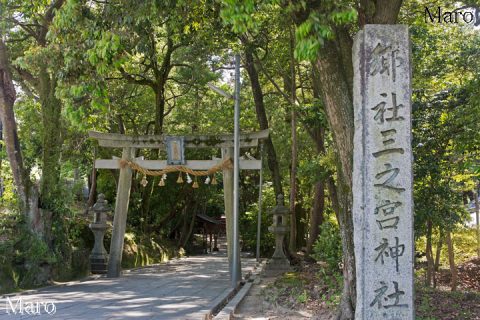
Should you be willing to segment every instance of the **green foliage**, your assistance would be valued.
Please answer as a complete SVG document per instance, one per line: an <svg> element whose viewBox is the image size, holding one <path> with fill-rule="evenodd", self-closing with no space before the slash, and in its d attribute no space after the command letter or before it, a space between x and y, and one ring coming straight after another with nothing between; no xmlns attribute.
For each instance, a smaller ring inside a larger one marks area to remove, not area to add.
<svg viewBox="0 0 480 320"><path fill-rule="evenodd" d="M17 200L18 199L15 193L15 190L13 178L11 171L9 167L9 163L5 161L1 161L1 160L5 159L3 155L0 155L0 174L0 178L2 182L3 192L2 196L0 198L0 216L4 212L13 212L17 210L18 206Z"/></svg>
<svg viewBox="0 0 480 320"><path fill-rule="evenodd" d="M299 161L298 175L302 180L305 184L312 185L319 181L325 181L328 177L332 176L335 171L336 157L332 149L329 149L328 154L318 154L313 156L312 159L303 159Z"/></svg>
<svg viewBox="0 0 480 320"><path fill-rule="evenodd" d="M266 257L270 256L273 252L275 240L274 235L267 228L272 225L272 216L270 213L271 208L275 205L276 198L274 194L272 186L268 186L263 189L262 208L261 230L260 247L260 252L261 256ZM252 203L247 211L240 216L240 234L242 235L243 245L243 250L252 252L256 252L258 217L258 204Z"/></svg>
<svg viewBox="0 0 480 320"><path fill-rule="evenodd" d="M343 283L343 276L338 270L321 268L317 276L324 284L326 288L325 293L321 295L320 299L325 301L326 305L332 307L337 306L340 302L341 294L341 290Z"/></svg>
<svg viewBox="0 0 480 320"><path fill-rule="evenodd" d="M320 49L326 40L330 40L334 38L334 27L340 25L354 24L357 20L358 14L356 10L352 7L350 2L344 1L326 1L319 10L310 10L307 19L297 26L295 32L296 38L295 57L300 61L304 60L311 61L315 59L319 53ZM262 17L269 17L281 1L266 0L257 2L253 1L224 0L221 15L225 23L231 26L233 32L239 34L251 33L255 35L259 33L261 28ZM289 20L293 20L293 15L298 14L303 14L307 9L307 5L306 1L301 1L297 3L289 3L283 11L289 15Z"/></svg>
<svg viewBox="0 0 480 320"><path fill-rule="evenodd" d="M338 270L342 260L342 248L340 235L338 225L329 221L327 221L322 224L320 228L320 232L318 240L315 242L313 250L313 257L318 260L326 262L330 270Z"/></svg>
<svg viewBox="0 0 480 320"><path fill-rule="evenodd" d="M225 22L231 25L233 32L240 34L244 33L250 30L255 30L258 28L258 24L253 16L256 11L255 4L255 0L238 1L240 0L223 0L222 3L224 7L221 12L221 16Z"/></svg>
<svg viewBox="0 0 480 320"><path fill-rule="evenodd" d="M312 61L316 59L325 41L330 40L334 38L334 33L333 26L340 25L352 24L356 22L358 15L357 10L348 6L350 5L340 4L333 5L329 3L325 6L329 8L325 11L311 11L307 19L298 26L295 33L296 35L296 40L295 57L300 60Z"/></svg>
<svg viewBox="0 0 480 320"><path fill-rule="evenodd" d="M175 257L180 257L184 254L183 250L176 248L175 245L168 241L157 238L151 238L145 235L137 239L134 233L126 233L122 263L122 268L132 268L144 266L157 263L165 262Z"/></svg>
<svg viewBox="0 0 480 320"><path fill-rule="evenodd" d="M3 231L2 234L5 238L0 241L0 265L2 266L0 272L0 290L6 292L18 287L25 288L34 287L46 284L49 279L48 267L58 261L57 258L48 247L44 240L29 231L21 215L17 212L2 211L0 217L0 227Z"/></svg>
<svg viewBox="0 0 480 320"><path fill-rule="evenodd" d="M289 272L280 277L272 284L266 287L263 291L266 300L272 303L281 303L289 307L293 307L296 303L303 304L307 302L309 298L308 292L305 288L309 281L304 278L302 274L294 272Z"/></svg>
<svg viewBox="0 0 480 320"><path fill-rule="evenodd" d="M403 23L409 24L412 37L412 50L415 69L413 76L413 106L412 115L414 170L415 236L425 235L427 221L431 221L434 227L438 227L444 230L453 230L464 224L467 215L464 209L463 193L472 190L479 178L477 170L479 150L478 146L480 126L478 95L477 85L479 70L477 61L480 54L478 47L480 37L472 28L424 23L423 19L407 14L425 3L421 1L412 0L406 3L401 18ZM438 1L429 5L443 5Z"/></svg>
<svg viewBox="0 0 480 320"><path fill-rule="evenodd" d="M468 228L457 228L451 235L454 249L455 263L460 264L469 260L476 255L477 244L476 231L474 227ZM448 251L444 240L443 245L440 257L440 266L447 268L448 266ZM438 231L434 231L432 237L432 252L436 252L440 235ZM423 250L426 246L426 240L425 235L417 239L415 243L415 247L419 250Z"/></svg>
<svg viewBox="0 0 480 320"><path fill-rule="evenodd" d="M307 290L304 289L302 293L297 296L296 299L298 303L302 303L302 304L307 302L308 300L308 295Z"/></svg>
<svg viewBox="0 0 480 320"><path fill-rule="evenodd" d="M426 295L423 295L420 304L418 307L418 311L416 312L423 314L431 314L432 312L432 302L430 296ZM437 319L434 317L428 316L426 317L416 317L416 319L421 320L433 320Z"/></svg>
<svg viewBox="0 0 480 320"><path fill-rule="evenodd" d="M331 26L322 23L324 17L320 14L316 12L312 12L307 20L297 27L296 34L297 42L295 54L296 58L300 60L308 60L310 61L315 60L320 49L324 44L325 40L331 40L334 35Z"/></svg>
<svg viewBox="0 0 480 320"><path fill-rule="evenodd" d="M22 266L19 272L19 279L18 286L24 288L40 286L46 284L49 279L49 266L57 262L57 258L48 247L44 241L35 235L30 234L26 232L24 236L16 243L15 247L18 251L18 255L16 256L14 261Z"/></svg>

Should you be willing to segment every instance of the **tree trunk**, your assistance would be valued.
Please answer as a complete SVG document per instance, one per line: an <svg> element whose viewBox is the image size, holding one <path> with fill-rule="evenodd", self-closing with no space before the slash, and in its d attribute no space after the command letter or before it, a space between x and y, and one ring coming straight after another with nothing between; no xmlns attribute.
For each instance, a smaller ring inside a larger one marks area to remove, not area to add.
<svg viewBox="0 0 480 320"><path fill-rule="evenodd" d="M336 188L332 178L329 178L326 184L325 181L317 181L314 187L314 204L311 213L309 235L307 245L307 254L311 254L314 244L318 238L320 225L322 224L324 219L323 214L325 203L325 186L327 183L333 208L338 221L339 216L338 215L339 209ZM323 155L326 153L325 146L325 130L320 123L316 123L313 127L309 128L307 126L307 132L315 143L317 152ZM315 75L313 83L313 95L315 99L320 99L321 95L321 91L319 83L318 79L318 75ZM313 68L315 72L317 68Z"/></svg>
<svg viewBox="0 0 480 320"><path fill-rule="evenodd" d="M90 177L90 181L89 196L87 202L87 208L89 208L95 204L97 194L97 172L96 168L92 168L91 176Z"/></svg>
<svg viewBox="0 0 480 320"><path fill-rule="evenodd" d="M297 186L296 176L297 168L297 139L296 128L297 124L296 115L292 105L291 118L291 134L292 136L291 153L290 184L290 192L289 207L291 216L290 223L290 239L289 243L290 253L291 251L294 255L296 251L297 225L296 206Z"/></svg>
<svg viewBox="0 0 480 320"><path fill-rule="evenodd" d="M0 205L3 204L4 200L4 196L3 198L4 192L4 182L2 174L2 158L4 157L0 157ZM3 137L3 125L1 121L1 117L2 118L0 115L0 153L2 152L3 148L3 143L2 145Z"/></svg>
<svg viewBox="0 0 480 320"><path fill-rule="evenodd" d="M340 173L348 189L351 190L352 182L353 158L353 136L354 132L353 113L353 104L347 80L344 75L340 73L339 66L342 63L338 52L333 43L327 42L323 50L323 54L318 58L316 64L318 78L327 117L333 136L341 168Z"/></svg>
<svg viewBox="0 0 480 320"><path fill-rule="evenodd" d="M314 189L314 204L310 216L310 221L309 236L308 238L306 252L308 255L312 253L312 249L319 235L319 228L322 223L324 219L323 215L325 198L324 184L321 180L315 184Z"/></svg>
<svg viewBox="0 0 480 320"><path fill-rule="evenodd" d="M56 214L59 208L59 203L62 198L60 194L60 162L62 141L61 132L61 102L55 95L57 82L55 76L50 74L47 64L45 63L39 66L38 81L38 92L40 100L42 123L42 173L40 181L40 201L39 206L41 211L43 227L43 237L49 247L53 245L52 225L54 220L58 220L54 224L64 223L62 218L57 219ZM40 44L45 47L45 41ZM61 230L60 225L56 230Z"/></svg>
<svg viewBox="0 0 480 320"><path fill-rule="evenodd" d="M478 196L479 198L479 194L478 192L479 188L477 185L477 191L474 193L475 199L474 198L475 204L476 226L477 247L477 257L480 258L480 208L479 201Z"/></svg>
<svg viewBox="0 0 480 320"><path fill-rule="evenodd" d="M87 202L85 214L87 215L88 213L89 208L93 206L95 203L97 194L97 171L95 167L95 163L96 153L94 153L94 156L92 169L91 174L89 178L90 182L89 190L89 194Z"/></svg>
<svg viewBox="0 0 480 320"><path fill-rule="evenodd" d="M155 109L154 132L155 135L159 135L163 134L163 127L165 115L165 89L170 72L172 68L172 55L175 49L175 47L171 35L167 39L167 50L163 58L162 64L159 69L155 61L153 72L156 80L150 84L155 94ZM142 213L147 224L150 219L150 204L155 185L155 177L147 177L148 184L142 192ZM150 152L150 160L154 160L158 159L158 153L155 149ZM152 52L153 57L156 57L156 52Z"/></svg>
<svg viewBox="0 0 480 320"><path fill-rule="evenodd" d="M436 274L439 270L440 261L440 257L442 249L443 243L443 238L444 236L442 231L440 228L440 233L436 249L434 265L433 270L433 287L436 288L437 286L437 276Z"/></svg>
<svg viewBox="0 0 480 320"><path fill-rule="evenodd" d="M311 254L313 246L318 238L320 225L322 224L324 219L323 214L325 203L325 181L317 181L314 187L314 204L310 214L310 222L309 235L307 243L307 254ZM317 152L324 155L326 151L324 143L325 133L323 128L317 124L314 128L307 128L307 131L312 139L315 143ZM331 181L329 189L330 196L332 203L332 208L333 206L338 221L338 200L336 196L336 188L334 184L333 179L329 178ZM319 91L317 86L314 86L314 97L319 99Z"/></svg>
<svg viewBox="0 0 480 320"><path fill-rule="evenodd" d="M451 236L451 232L448 230L446 233L446 241L448 252L448 256L449 264L451 275L451 291L456 291L457 287L457 271L454 259L454 253L453 242Z"/></svg>
<svg viewBox="0 0 480 320"><path fill-rule="evenodd" d="M154 134L159 135L163 133L163 129L165 106L165 98L164 94L166 82L158 83L154 91L155 95L155 117ZM150 223L150 203L151 197L154 191L156 178L153 176L147 176L148 183L146 187L142 187L141 195L142 197L142 201L141 208L145 226ZM147 151L147 155L149 155L149 160L155 160L159 158L158 150L151 149L153 150ZM161 81L161 79L157 79Z"/></svg>
<svg viewBox="0 0 480 320"><path fill-rule="evenodd" d="M165 97L164 93L165 89L164 90L165 83L160 83L162 84L157 85L156 90L154 90L155 94L155 119L154 134L159 135L163 133L164 114L165 112Z"/></svg>
<svg viewBox="0 0 480 320"><path fill-rule="evenodd" d="M291 253L296 254L297 232L297 214L296 210L297 186L297 156L298 152L297 141L297 117L294 103L297 99L296 94L296 80L295 65L294 50L295 44L293 31L290 27L290 72L289 83L286 87L290 93L291 101L292 102L291 109L291 153L290 188L290 211L291 215L290 228L290 241L289 245Z"/></svg>
<svg viewBox="0 0 480 320"><path fill-rule="evenodd" d="M0 201L3 201L3 192L4 188L3 183L3 179L1 174L2 172L2 158L4 157L0 157ZM3 144L1 143L3 140L3 125L0 116L0 153L2 152L3 148Z"/></svg>
<svg viewBox="0 0 480 320"><path fill-rule="evenodd" d="M3 41L3 37L0 33L0 111L1 121L4 128L6 149L10 164L17 192L23 205L27 203L26 187L24 179L23 165L23 161L21 153L13 107L16 99L16 93L9 68L9 64L6 47Z"/></svg>
<svg viewBox="0 0 480 320"><path fill-rule="evenodd" d="M307 212L303 206L303 198L300 193L297 197L296 205L295 210L296 208L296 248L305 248L306 246L307 237L306 232L307 224L306 226L307 216Z"/></svg>
<svg viewBox="0 0 480 320"><path fill-rule="evenodd" d="M339 216L340 230L342 239L344 268L343 269L344 283L341 301L338 312L338 319L353 319L356 300L356 290L355 263L353 241L353 220L351 211L353 199L351 191L352 185L353 155L353 133L354 129L352 100L345 76L341 72L339 55L332 42L327 42L317 60L316 65L318 72L320 86L329 124L333 134L339 161L339 168L338 175L339 181L338 185L339 205Z"/></svg>
<svg viewBox="0 0 480 320"><path fill-rule="evenodd" d="M333 179L331 176L327 178L327 188L332 207L333 210L335 214L337 222L340 224L340 206L338 196L337 188Z"/></svg>
<svg viewBox="0 0 480 320"><path fill-rule="evenodd" d="M53 224L58 225L57 231L62 228L57 224L63 223L63 218L57 216L62 197L60 193L61 188L60 183L60 162L62 141L61 132L61 101L55 97L56 85L56 80L54 76L50 75L46 65L41 65L39 75L39 92L41 108L43 130L42 131L42 173L40 181L40 205L44 229L44 238L49 247L53 249L53 240L60 234L52 235L52 228ZM66 236L63 232L61 235Z"/></svg>
<svg viewBox="0 0 480 320"><path fill-rule="evenodd" d="M253 49L246 39L241 39L245 49L245 68L249 76L255 106L256 114L260 129L264 130L269 128L269 126L264 103L262 89L259 81L258 72L255 66L254 62ZM274 191L276 195L283 194L282 181L279 166L275 149L271 137L269 136L264 143L267 155L267 161L269 169L272 174Z"/></svg>
<svg viewBox="0 0 480 320"><path fill-rule="evenodd" d="M183 248L185 248L192 234L194 228L196 216L197 214L195 209L196 209L196 205L195 208L191 215L190 217L190 221L188 221L188 214L189 213L185 212L186 225L187 224L186 228L184 230L184 234L182 233L181 239L182 237L181 246Z"/></svg>
<svg viewBox="0 0 480 320"><path fill-rule="evenodd" d="M434 271L437 272L439 271L440 259L442 248L443 247L444 235L442 231L440 231L439 239L438 239L435 257L434 267Z"/></svg>
<svg viewBox="0 0 480 320"><path fill-rule="evenodd" d="M36 188L29 179L29 173L25 170L18 135L16 122L13 108L16 97L15 88L12 79L8 57L7 49L3 40L3 35L0 33L0 120L3 126L3 136L7 154L12 172L17 193L19 197L21 211L26 217L32 231L38 234L42 234L43 228L41 217L38 208L38 192Z"/></svg>
<svg viewBox="0 0 480 320"><path fill-rule="evenodd" d="M425 285L427 286L431 286L434 269L433 253L432 248L432 231L433 229L432 222L430 219L427 221L426 242L426 249L425 247L426 252L427 266L426 280Z"/></svg>
<svg viewBox="0 0 480 320"><path fill-rule="evenodd" d="M348 186L342 179L341 175L337 174L338 185L339 213L338 217L339 219L341 242L342 242L343 262L343 288L342 295L337 316L337 319L353 319L355 310L356 300L356 276L353 235L354 230L351 207L353 199L352 194Z"/></svg>

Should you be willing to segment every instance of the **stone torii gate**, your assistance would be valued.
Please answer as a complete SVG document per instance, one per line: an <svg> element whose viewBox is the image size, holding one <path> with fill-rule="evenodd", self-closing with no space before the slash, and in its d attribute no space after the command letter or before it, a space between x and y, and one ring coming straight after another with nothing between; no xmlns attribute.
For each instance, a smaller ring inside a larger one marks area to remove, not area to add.
<svg viewBox="0 0 480 320"><path fill-rule="evenodd" d="M98 141L98 146L112 148L122 148L122 159L95 159L95 169L120 169L115 207L112 236L110 248L107 277L119 277L121 273L121 264L132 177L132 169L127 165L122 166L120 161L132 161L143 168L151 170L161 170L168 167L166 160L151 160L135 159L135 149L159 149L164 147L164 140L166 136L160 135L144 135L132 136L120 134L104 133L89 131L89 137ZM206 135L184 136L184 148L222 148L222 160L186 160L184 166L194 170L207 170L234 156L234 143L233 135ZM232 276L233 260L233 202L233 168L225 168L223 172L223 180L228 252L229 270ZM254 147L258 146L259 141L267 138L269 134L268 130L259 131L240 135L240 147ZM246 160L240 159L239 169L260 170L262 165L260 160ZM239 251L236 261L240 264ZM237 270L241 270L239 264Z"/></svg>

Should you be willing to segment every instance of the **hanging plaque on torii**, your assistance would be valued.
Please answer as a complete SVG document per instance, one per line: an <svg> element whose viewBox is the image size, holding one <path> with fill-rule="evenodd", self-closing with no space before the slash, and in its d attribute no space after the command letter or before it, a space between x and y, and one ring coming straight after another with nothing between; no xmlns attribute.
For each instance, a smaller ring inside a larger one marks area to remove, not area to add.
<svg viewBox="0 0 480 320"><path fill-rule="evenodd" d="M176 136L166 136L164 140L165 145L167 154L167 165L185 165L184 146L184 137Z"/></svg>

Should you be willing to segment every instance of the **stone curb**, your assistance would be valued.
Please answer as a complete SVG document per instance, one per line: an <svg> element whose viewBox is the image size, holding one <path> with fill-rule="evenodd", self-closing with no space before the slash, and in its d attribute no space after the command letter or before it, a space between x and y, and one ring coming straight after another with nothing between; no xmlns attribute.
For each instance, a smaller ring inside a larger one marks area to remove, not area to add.
<svg viewBox="0 0 480 320"><path fill-rule="evenodd" d="M215 309L229 299L235 294L235 288L227 288L208 306L205 307L205 308L198 311L183 318L181 319L184 320L211 320L215 311Z"/></svg>
<svg viewBox="0 0 480 320"><path fill-rule="evenodd" d="M239 305L247 294L251 288L258 275L262 274L266 264L265 259L257 264L256 268L248 277L248 274L246 278L248 282L243 285L243 286L228 303L225 307L219 311L217 315L213 317L213 320L228 320L233 319L233 316ZM206 319L212 319L211 317Z"/></svg>
<svg viewBox="0 0 480 320"><path fill-rule="evenodd" d="M252 282L247 282L242 288L226 306L212 319L215 320L228 320L233 319L233 315L235 312L238 306L251 288L253 284Z"/></svg>
<svg viewBox="0 0 480 320"><path fill-rule="evenodd" d="M215 319L214 316L215 312L219 310L217 309L220 307L233 297L237 291L237 288L228 288L223 291L221 295L214 300L211 305L212 307L211 309L202 311L203 315L201 320L206 320Z"/></svg>

